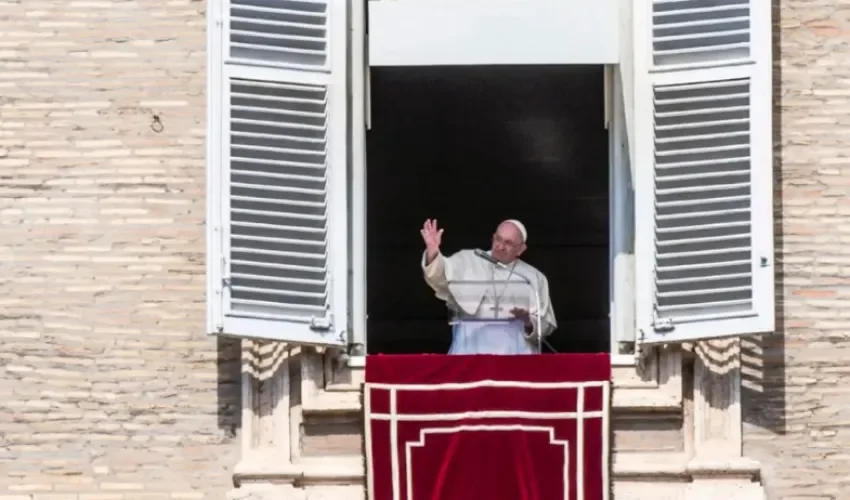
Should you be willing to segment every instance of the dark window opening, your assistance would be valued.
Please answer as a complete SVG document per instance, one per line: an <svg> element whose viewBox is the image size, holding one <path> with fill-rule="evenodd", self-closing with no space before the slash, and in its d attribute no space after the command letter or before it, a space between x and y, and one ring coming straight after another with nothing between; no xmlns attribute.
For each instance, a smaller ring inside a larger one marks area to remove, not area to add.
<svg viewBox="0 0 850 500"><path fill-rule="evenodd" d="M501 219L520 218L529 230L529 249L522 258L546 274L559 327L548 340L558 352L609 352L609 188L608 133L604 125L603 66L532 66L498 67L472 66L468 67L429 67L373 68L371 78L371 130L367 133L368 353L447 353L452 338L445 306L424 282L419 264L424 247L418 232L426 218L436 218L444 229L443 250L446 255L465 248L489 248L491 235Z"/></svg>

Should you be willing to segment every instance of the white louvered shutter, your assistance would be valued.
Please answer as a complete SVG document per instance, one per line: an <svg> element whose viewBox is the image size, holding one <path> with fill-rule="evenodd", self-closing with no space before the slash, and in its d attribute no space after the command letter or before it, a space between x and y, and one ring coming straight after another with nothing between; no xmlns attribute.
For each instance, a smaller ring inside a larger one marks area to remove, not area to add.
<svg viewBox="0 0 850 500"><path fill-rule="evenodd" d="M635 171L637 324L639 340L647 343L674 342L767 332L774 329L772 186L771 3L763 0L649 0L634 3L634 157Z"/></svg>
<svg viewBox="0 0 850 500"><path fill-rule="evenodd" d="M340 344L346 341L348 236L346 180L347 158L347 2L339 0L222 0L210 14L210 45L218 49L220 57L210 56L210 140L219 142L210 146L210 187L217 189L210 206L210 255L218 254L218 262L211 262L210 292L212 332L219 334L316 344Z"/></svg>

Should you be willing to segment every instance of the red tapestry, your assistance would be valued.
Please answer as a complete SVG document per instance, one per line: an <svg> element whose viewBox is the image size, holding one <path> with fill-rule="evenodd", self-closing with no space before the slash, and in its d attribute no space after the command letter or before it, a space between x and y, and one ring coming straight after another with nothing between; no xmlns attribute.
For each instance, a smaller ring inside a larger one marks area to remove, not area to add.
<svg viewBox="0 0 850 500"><path fill-rule="evenodd" d="M371 356L367 358L365 396L369 500L604 500L609 498L609 462L608 427L610 360L608 355L556 354L533 356L455 356L425 355Z"/></svg>

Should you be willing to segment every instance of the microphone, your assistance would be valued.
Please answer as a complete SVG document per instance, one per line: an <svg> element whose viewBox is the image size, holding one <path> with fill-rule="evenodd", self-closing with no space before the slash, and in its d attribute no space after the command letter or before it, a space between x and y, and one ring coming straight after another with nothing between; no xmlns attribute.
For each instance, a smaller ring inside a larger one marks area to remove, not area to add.
<svg viewBox="0 0 850 500"><path fill-rule="evenodd" d="M481 249L475 249L474 254L478 257L496 266L509 271L516 276L526 283L531 285L532 283L530 278L512 268L497 260L491 255L485 251Z"/></svg>
<svg viewBox="0 0 850 500"><path fill-rule="evenodd" d="M506 267L502 263L498 261L485 251L481 249L475 249L474 254L478 257L483 259L495 265L500 266Z"/></svg>

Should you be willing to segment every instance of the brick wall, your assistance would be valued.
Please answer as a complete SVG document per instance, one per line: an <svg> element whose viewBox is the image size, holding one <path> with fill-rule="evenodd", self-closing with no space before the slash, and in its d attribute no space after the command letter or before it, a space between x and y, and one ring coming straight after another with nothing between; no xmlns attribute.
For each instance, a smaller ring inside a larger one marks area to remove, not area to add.
<svg viewBox="0 0 850 500"><path fill-rule="evenodd" d="M82 1L62 0L0 0L0 339L0 500L90 500L224 497L239 448L233 437L238 420L235 346L205 337L203 316L204 104L204 2L191 0ZM775 0L777 24L776 94L777 98L777 253L780 333L772 338L747 341L744 399L745 453L764 463L763 480L771 499L844 499L850 495L846 449L850 449L850 371L847 367L850 294L850 159L850 118L850 43L850 0ZM161 117L162 131L151 129L154 115Z"/></svg>
<svg viewBox="0 0 850 500"><path fill-rule="evenodd" d="M778 335L748 344L744 393L745 453L764 464L763 480L770 499L850 499L850 467L847 460L850 447L850 376L848 332L850 323L850 167L850 0L774 0L776 65L774 78L776 103L776 183L778 294Z"/></svg>
<svg viewBox="0 0 850 500"><path fill-rule="evenodd" d="M0 299L0 500L42 500L183 499L224 498L239 449L234 433L238 418L237 355L235 347L204 335L204 230L205 2L195 0L0 0ZM151 128L154 115L164 127L158 132Z"/></svg>

